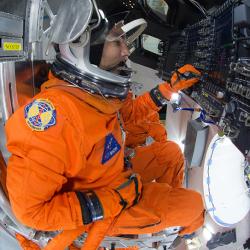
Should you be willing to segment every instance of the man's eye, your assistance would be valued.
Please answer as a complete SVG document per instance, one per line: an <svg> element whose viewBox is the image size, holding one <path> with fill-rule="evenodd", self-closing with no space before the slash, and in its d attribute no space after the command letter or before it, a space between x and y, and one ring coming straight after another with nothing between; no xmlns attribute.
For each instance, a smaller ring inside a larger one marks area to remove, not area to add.
<svg viewBox="0 0 250 250"><path fill-rule="evenodd" d="M116 46L120 46L121 43L120 40L118 40L114 41L114 42Z"/></svg>

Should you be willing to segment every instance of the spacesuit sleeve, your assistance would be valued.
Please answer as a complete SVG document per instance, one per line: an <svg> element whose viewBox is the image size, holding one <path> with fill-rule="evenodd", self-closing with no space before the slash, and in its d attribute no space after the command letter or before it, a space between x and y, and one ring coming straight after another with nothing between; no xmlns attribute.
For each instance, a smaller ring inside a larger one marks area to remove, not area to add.
<svg viewBox="0 0 250 250"><path fill-rule="evenodd" d="M132 94L130 93L125 102L120 112L121 112L122 117L125 124L127 123L129 124L133 123L134 124L139 124L142 122L146 121L161 109L155 105L154 101L151 98L148 92L146 92L146 93L133 99L132 98Z"/></svg>
<svg viewBox="0 0 250 250"><path fill-rule="evenodd" d="M7 187L12 208L18 220L23 224L39 230L52 230L73 229L83 225L82 215L80 203L75 192L63 192L63 185L67 183L68 167L84 166L84 158L80 152L81 148L81 139L76 135L74 130L70 128L70 124L65 124L65 121L58 112L56 124L43 131L33 131L28 127L23 118L23 108L20 108L9 120L6 125L7 143L7 148L12 155L9 159L7 170ZM76 157L68 157L73 153ZM67 143L65 142L67 136Z"/></svg>
<svg viewBox="0 0 250 250"><path fill-rule="evenodd" d="M161 124L158 112L160 108L156 106L156 105L153 101L148 93L143 94L145 95L140 96L133 100L131 93L126 100L124 105L121 110L121 114L124 124L124 128L126 132L126 146L131 147L132 148L145 143L148 136L152 137L155 141L159 142L167 140L167 135L165 127Z"/></svg>
<svg viewBox="0 0 250 250"><path fill-rule="evenodd" d="M9 162L8 168L7 187L9 192L9 196L12 208L18 220L23 223L23 224L39 230L52 230L73 229L83 224L79 202L74 192L64 192L60 193L63 184L66 183L66 178L56 171L53 171L26 157L21 157L17 155L12 155Z"/></svg>

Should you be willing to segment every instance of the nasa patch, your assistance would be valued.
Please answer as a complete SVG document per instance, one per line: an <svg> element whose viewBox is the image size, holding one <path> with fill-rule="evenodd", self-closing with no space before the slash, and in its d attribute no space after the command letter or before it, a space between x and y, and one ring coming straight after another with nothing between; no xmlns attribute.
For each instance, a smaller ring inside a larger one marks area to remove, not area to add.
<svg viewBox="0 0 250 250"><path fill-rule="evenodd" d="M49 100L45 99L38 99L25 106L24 110L25 114L25 119L27 124L32 130L39 131L43 131L56 124L56 111L54 106Z"/></svg>
<svg viewBox="0 0 250 250"><path fill-rule="evenodd" d="M112 134L108 134L106 137L104 150L102 158L102 162L100 163L104 164L113 157L116 153L120 151L121 147L116 140Z"/></svg>

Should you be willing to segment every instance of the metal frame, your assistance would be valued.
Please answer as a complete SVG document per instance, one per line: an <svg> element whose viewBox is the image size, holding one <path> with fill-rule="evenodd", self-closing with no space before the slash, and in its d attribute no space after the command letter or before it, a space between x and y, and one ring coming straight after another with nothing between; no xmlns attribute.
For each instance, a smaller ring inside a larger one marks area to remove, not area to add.
<svg viewBox="0 0 250 250"><path fill-rule="evenodd" d="M2 62L0 65L0 115L1 113L0 120L0 133L1 139L0 148L6 163L8 160L9 154L7 150L5 145L6 139L5 137L4 126L6 122L12 114L18 107L17 95L16 90L15 67L14 62ZM24 235L28 238L32 238L35 234L34 230L27 228L17 221L11 209L9 201L0 185L0 227L6 231L10 236L15 237L15 232L18 232Z"/></svg>
<svg viewBox="0 0 250 250"><path fill-rule="evenodd" d="M46 13L52 23L55 16L52 11L47 1L48 0L28 0L27 4L26 15L26 22L25 33L28 50L29 51L28 56L31 60L43 60L54 61L56 53L52 45L49 46L49 39L50 41L49 31L50 27L43 31L44 17Z"/></svg>

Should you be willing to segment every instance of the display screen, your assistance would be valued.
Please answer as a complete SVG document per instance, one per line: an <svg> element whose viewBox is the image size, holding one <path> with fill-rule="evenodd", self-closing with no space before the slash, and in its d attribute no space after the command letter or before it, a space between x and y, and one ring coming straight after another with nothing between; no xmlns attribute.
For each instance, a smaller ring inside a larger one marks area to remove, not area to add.
<svg viewBox="0 0 250 250"><path fill-rule="evenodd" d="M26 6L27 0L1 0L0 3L0 11L15 15L20 17L25 18L26 12Z"/></svg>

